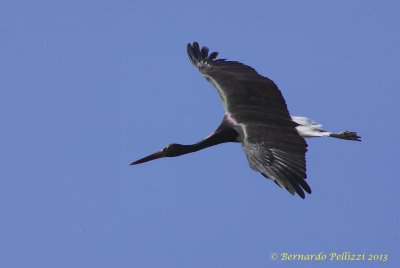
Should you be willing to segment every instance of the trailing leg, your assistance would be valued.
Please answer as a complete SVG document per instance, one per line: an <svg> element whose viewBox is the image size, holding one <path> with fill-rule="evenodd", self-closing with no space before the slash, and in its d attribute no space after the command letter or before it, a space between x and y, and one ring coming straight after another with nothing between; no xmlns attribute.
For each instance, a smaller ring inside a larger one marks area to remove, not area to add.
<svg viewBox="0 0 400 268"><path fill-rule="evenodd" d="M356 132L344 131L343 132L337 133L331 133L330 136L331 137L335 138L348 140L361 141L361 137L357 135L357 133Z"/></svg>

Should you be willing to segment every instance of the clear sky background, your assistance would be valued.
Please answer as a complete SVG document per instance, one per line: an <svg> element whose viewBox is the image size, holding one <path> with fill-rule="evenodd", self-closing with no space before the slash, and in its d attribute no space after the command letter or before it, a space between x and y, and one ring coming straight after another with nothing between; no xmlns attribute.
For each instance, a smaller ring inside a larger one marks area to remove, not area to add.
<svg viewBox="0 0 400 268"><path fill-rule="evenodd" d="M6 1L0 3L0 267L75 267L335 267L400 267L399 161L400 9L398 1L129 1ZM308 140L308 182L314 191L304 199L292 196L250 169L240 144L225 144L177 158L164 159L132 167L127 164L173 142L190 143L199 141L215 129L222 118L223 109L216 92L189 62L186 53L186 44L195 40L228 59L244 62L275 81L282 91L292 115L304 115L324 124L325 129L338 131L355 130L364 138L362 143L325 138ZM311 262L270 260L270 254L288 252L293 254L344 253L388 254L388 262L357 262L335 261Z"/></svg>

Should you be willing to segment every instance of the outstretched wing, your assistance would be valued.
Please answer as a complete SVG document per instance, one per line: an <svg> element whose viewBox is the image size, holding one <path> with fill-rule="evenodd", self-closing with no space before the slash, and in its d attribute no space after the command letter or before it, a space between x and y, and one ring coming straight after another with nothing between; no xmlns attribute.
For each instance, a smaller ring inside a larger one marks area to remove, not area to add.
<svg viewBox="0 0 400 268"><path fill-rule="evenodd" d="M197 42L187 45L188 54L191 61L199 70L204 77L214 85L224 104L225 118L240 135L241 141L249 163L252 169L260 172L266 177L274 181L280 186L287 189L292 194L298 193L304 199L304 190L311 194L311 189L305 181L306 177L306 165L305 154L307 150L307 145L305 141L297 132L295 128L297 124L291 120L285 101L280 91L273 81L257 73L253 68L236 61L229 61L222 59L216 59L218 52L209 53L208 48L204 47L200 48Z"/></svg>

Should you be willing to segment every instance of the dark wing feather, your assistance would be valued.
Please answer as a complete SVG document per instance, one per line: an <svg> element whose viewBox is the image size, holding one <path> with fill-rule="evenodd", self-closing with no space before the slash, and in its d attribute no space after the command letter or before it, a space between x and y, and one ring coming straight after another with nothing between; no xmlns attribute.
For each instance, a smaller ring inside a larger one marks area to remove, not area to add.
<svg viewBox="0 0 400 268"><path fill-rule="evenodd" d="M235 61L229 61L222 59L215 59L218 53L212 52L208 57L208 49L200 49L198 43L194 42L193 44L188 44L188 54L191 61L200 71L205 78L215 86L224 104L225 116L232 126L240 135L243 147L251 167L260 172L266 177L274 181L280 186L287 189L292 194L298 193L304 199L304 190L311 194L311 189L305 181L306 177L306 165L305 154L307 150L307 145L305 141L297 132L295 128L297 124L291 120L285 101L280 91L273 81L260 75L251 67Z"/></svg>

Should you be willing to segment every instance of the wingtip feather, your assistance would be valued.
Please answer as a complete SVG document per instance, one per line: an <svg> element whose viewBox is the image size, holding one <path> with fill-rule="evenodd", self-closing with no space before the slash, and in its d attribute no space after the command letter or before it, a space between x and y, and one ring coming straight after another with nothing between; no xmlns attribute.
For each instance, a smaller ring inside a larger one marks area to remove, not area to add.
<svg viewBox="0 0 400 268"><path fill-rule="evenodd" d="M205 46L204 46L200 48L199 43L195 41L192 43L188 43L187 46L187 52L190 60L193 64L198 65L199 62L211 62L215 60L218 55L218 52L213 52L209 54L209 48Z"/></svg>

